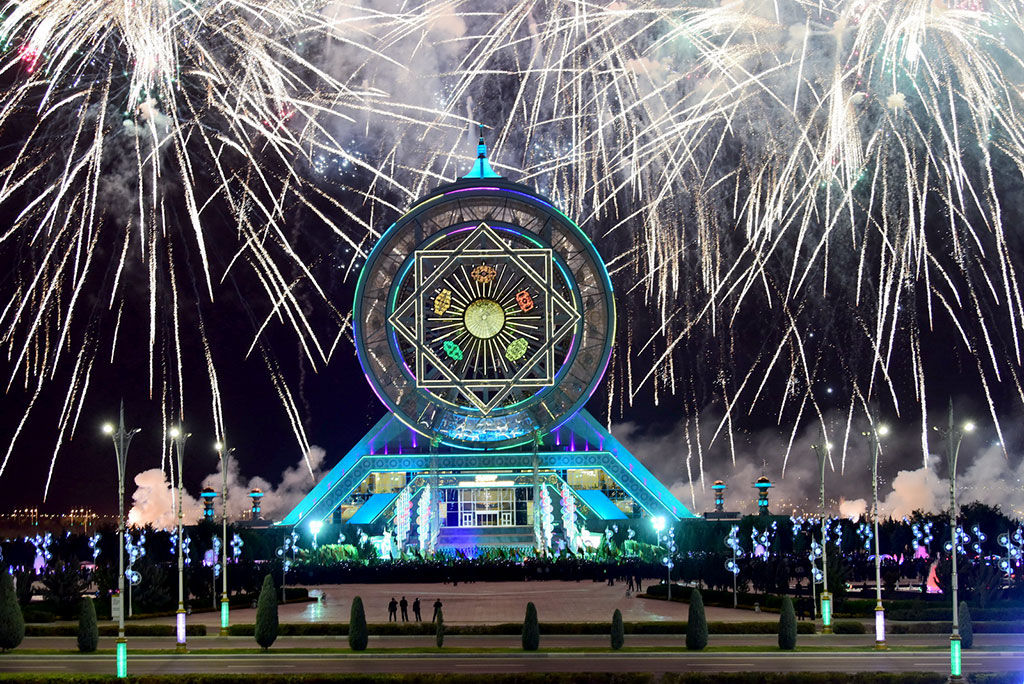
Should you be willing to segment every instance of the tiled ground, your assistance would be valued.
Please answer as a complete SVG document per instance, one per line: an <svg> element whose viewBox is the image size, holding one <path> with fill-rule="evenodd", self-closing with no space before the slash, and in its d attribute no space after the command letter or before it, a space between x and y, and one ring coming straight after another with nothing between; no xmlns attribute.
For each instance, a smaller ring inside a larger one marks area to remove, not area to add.
<svg viewBox="0 0 1024 684"><path fill-rule="evenodd" d="M362 597L369 623L388 621L387 605L392 596L399 600L404 594L410 602L409 617L413 618L411 605L416 596L421 598L423 619L430 621L434 600L441 598L446 624L522 622L526 603L533 600L541 622L571 621L608 622L617 607L626 621L687 620L688 604L625 597L625 585L608 586L602 582L578 582L547 581L543 582L484 582L454 586L449 584L389 584L331 585L310 588L326 591L326 601L314 603L298 603L278 607L280 622L348 622L351 599L357 595ZM778 615L711 607L706 611L708 621L725 621L778 620ZM232 613L232 623L253 623L255 611L234 609ZM191 615L190 622L216 625L219 619L215 612ZM170 621L170 617L154 621Z"/></svg>

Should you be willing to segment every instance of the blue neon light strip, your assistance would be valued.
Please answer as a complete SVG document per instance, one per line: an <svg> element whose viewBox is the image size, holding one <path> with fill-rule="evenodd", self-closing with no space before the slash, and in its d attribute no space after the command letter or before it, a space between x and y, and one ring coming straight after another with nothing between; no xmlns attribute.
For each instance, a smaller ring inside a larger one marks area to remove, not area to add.
<svg viewBox="0 0 1024 684"><path fill-rule="evenodd" d="M604 493L598 490L592 490L576 489L576 494L603 520L617 520L626 519L627 517Z"/></svg>
<svg viewBox="0 0 1024 684"><path fill-rule="evenodd" d="M384 509L395 499L397 495L393 493L378 493L372 495L357 511L348 521L349 524L367 525L373 522Z"/></svg>

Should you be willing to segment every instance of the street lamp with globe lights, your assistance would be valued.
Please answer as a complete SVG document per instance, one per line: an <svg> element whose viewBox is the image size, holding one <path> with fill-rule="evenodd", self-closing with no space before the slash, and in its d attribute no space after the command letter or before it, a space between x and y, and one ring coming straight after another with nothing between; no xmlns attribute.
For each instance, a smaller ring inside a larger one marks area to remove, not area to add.
<svg viewBox="0 0 1024 684"><path fill-rule="evenodd" d="M228 491L227 486L228 461L234 448L226 449L223 440L215 443L214 447L220 456L222 473L222 556L221 570L223 585L221 604L221 625L220 636L229 636L229 606L227 572L227 521L226 504Z"/></svg>
<svg viewBox="0 0 1024 684"><path fill-rule="evenodd" d="M125 489L124 484L127 451L132 438L139 432L139 428L126 430L124 424L124 408L122 399L117 427L109 423L102 425L103 434L111 436L114 444L118 475L118 531L119 535L118 552L119 569L118 574L118 637L116 643L116 677L121 678L127 677L127 641L125 637L124 614L124 537L125 533L124 502Z"/></svg>
<svg viewBox="0 0 1024 684"><path fill-rule="evenodd" d="M668 527L666 532L666 519L662 516L656 516L651 519L652 525L657 533L659 544L664 542L666 549L666 555L662 562L666 566L667 574L667 600L671 602L671 571L674 566L673 557L675 549L672 527Z"/></svg>
<svg viewBox="0 0 1024 684"><path fill-rule="evenodd" d="M933 429L946 439L947 455L950 471L950 510L951 544L952 626L950 640L950 682L962 682L961 653L961 637L959 631L958 581L957 557L956 552L959 541L958 536L956 492L956 473L959 451L964 436L976 430L974 422L968 421L958 428L954 420L952 401L950 399L947 428L934 427Z"/></svg>
<svg viewBox="0 0 1024 684"><path fill-rule="evenodd" d="M183 653L187 651L186 632L186 612L183 600L184 593L183 566L183 467L184 444L192 434L184 432L178 425L170 428L168 434L175 445L177 469L178 473L177 496L177 543L178 585L178 608L176 612L176 652Z"/></svg>
<svg viewBox="0 0 1024 684"><path fill-rule="evenodd" d="M323 526L322 520L312 520L309 524L309 529L313 536L312 548L315 550L318 546L317 537Z"/></svg>
<svg viewBox="0 0 1024 684"><path fill-rule="evenodd" d="M820 507L821 505L822 569L823 588L820 597L821 604L822 628L822 634L833 634L831 615L831 595L828 590L827 557L827 521L824 483L825 469L833 444L827 441L822 444L813 444L812 448L817 455L820 475L819 485ZM812 590L815 583L812 577Z"/></svg>
<svg viewBox="0 0 1024 684"><path fill-rule="evenodd" d="M880 438L887 436L890 430L886 424L876 424L872 422L870 430L861 434L867 436L871 445L872 457L872 478L873 500L872 508L874 537L874 545L876 584L875 633L875 650L888 650L885 641L885 632L884 611L881 594L881 583L878 520L878 480L877 471L880 448Z"/></svg>

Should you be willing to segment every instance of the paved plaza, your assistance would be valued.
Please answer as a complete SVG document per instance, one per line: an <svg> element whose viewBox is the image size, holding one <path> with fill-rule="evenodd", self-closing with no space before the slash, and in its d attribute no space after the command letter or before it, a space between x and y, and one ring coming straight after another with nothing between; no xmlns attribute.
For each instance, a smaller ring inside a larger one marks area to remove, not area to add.
<svg viewBox="0 0 1024 684"><path fill-rule="evenodd" d="M362 596L368 623L382 623L388 620L387 604L393 596L398 601L404 595L410 603L409 618L413 620L412 603L417 596L421 600L423 620L430 622L434 600L441 599L446 624L488 624L523 621L527 602L534 602L541 622L610 622L614 609L620 609L625 621L685 621L688 616L688 604L626 596L626 585L619 583L609 587L605 582L532 581L528 582L481 582L455 585L439 583L377 584L345 584L307 587L327 594L325 600L311 603L295 603L279 606L279 620L285 623L348 622L352 597ZM705 607L708 621L736 622L760 620L778 621L777 614L713 607ZM190 623L219 626L219 613L208 612L191 615ZM232 609L232 623L254 623L254 609ZM174 618L156 618L139 622L171 622Z"/></svg>

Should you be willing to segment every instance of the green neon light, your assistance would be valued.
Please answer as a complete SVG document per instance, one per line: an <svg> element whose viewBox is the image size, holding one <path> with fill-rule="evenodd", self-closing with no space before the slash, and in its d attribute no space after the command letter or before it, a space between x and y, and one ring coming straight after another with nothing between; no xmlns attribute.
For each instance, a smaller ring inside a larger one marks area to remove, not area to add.
<svg viewBox="0 0 1024 684"><path fill-rule="evenodd" d="M951 676L957 677L961 677L961 641L959 636L951 638L950 647L950 662Z"/></svg>
<svg viewBox="0 0 1024 684"><path fill-rule="evenodd" d="M116 646L116 669L118 678L123 678L127 677L127 644L125 640L119 639Z"/></svg>
<svg viewBox="0 0 1024 684"><path fill-rule="evenodd" d="M821 609L823 626L830 626L832 621L831 606L831 597L824 593L821 598Z"/></svg>
<svg viewBox="0 0 1024 684"><path fill-rule="evenodd" d="M229 626L229 603L227 599L223 599L221 603L221 628L226 630Z"/></svg>

